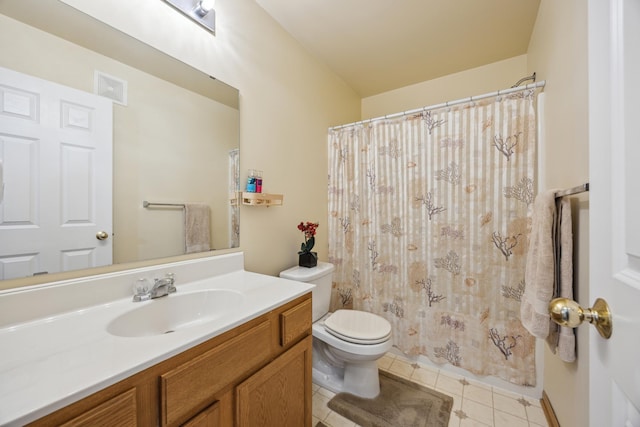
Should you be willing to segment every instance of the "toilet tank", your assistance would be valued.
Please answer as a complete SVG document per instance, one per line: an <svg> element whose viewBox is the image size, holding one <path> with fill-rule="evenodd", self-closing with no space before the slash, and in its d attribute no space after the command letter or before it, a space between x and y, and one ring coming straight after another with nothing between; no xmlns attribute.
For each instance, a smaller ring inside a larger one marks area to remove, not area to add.
<svg viewBox="0 0 640 427"><path fill-rule="evenodd" d="M280 277L287 279L308 283L316 285L312 292L312 317L314 322L320 318L329 311L329 308L331 296L333 264L324 262L318 262L316 267L311 268L296 266L286 270L280 273Z"/></svg>

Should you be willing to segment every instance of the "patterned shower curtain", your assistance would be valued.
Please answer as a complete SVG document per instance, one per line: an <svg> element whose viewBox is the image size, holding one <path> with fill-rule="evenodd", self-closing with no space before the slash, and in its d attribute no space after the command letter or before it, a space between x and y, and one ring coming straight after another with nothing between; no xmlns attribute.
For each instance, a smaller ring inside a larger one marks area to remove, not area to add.
<svg viewBox="0 0 640 427"><path fill-rule="evenodd" d="M349 126L329 132L329 261L336 265L331 309L352 308L373 312L386 318L392 325L394 346L408 355L424 355L437 364L449 363L479 375L493 375L518 385L535 386L535 340L523 327L519 319L520 299L524 289L524 268L534 190L536 159L536 119L534 102L538 90L529 89L505 95L383 120Z"/></svg>

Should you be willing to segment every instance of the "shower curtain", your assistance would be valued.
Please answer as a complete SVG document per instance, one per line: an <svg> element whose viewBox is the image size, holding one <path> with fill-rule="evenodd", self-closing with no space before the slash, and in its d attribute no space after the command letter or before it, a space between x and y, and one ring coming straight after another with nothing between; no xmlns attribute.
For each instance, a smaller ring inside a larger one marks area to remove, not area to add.
<svg viewBox="0 0 640 427"><path fill-rule="evenodd" d="M394 346L408 355L424 355L437 364L449 363L478 375L493 375L518 385L535 386L535 340L523 327L519 319L520 299L524 289L524 268L535 182L536 145L535 88L438 109L432 109L394 119L386 119L352 125L329 131L329 220L329 261L335 265L331 310L351 308L373 312L389 320L392 326Z"/></svg>

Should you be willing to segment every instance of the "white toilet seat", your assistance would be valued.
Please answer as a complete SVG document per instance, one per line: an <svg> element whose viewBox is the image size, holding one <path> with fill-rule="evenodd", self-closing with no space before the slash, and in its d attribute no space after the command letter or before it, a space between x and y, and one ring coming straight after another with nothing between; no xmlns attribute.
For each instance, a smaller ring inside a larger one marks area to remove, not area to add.
<svg viewBox="0 0 640 427"><path fill-rule="evenodd" d="M356 344L367 345L372 345L382 343L390 339L391 334L390 333L386 336L375 340L362 340L355 338L342 335L326 327L327 332L333 335L342 340Z"/></svg>
<svg viewBox="0 0 640 427"><path fill-rule="evenodd" d="M312 334L314 339L318 339L331 346L343 351L358 355L367 356L377 355L380 357L390 350L393 344L391 339L377 344L369 344L365 345L349 342L336 336L328 331L328 329L323 326L321 320L312 325Z"/></svg>
<svg viewBox="0 0 640 427"><path fill-rule="evenodd" d="M355 310L338 310L324 319L324 326L326 331L339 338L348 342L366 345L370 345L382 343L390 339L391 333L391 326L389 322L380 316L367 312Z"/></svg>

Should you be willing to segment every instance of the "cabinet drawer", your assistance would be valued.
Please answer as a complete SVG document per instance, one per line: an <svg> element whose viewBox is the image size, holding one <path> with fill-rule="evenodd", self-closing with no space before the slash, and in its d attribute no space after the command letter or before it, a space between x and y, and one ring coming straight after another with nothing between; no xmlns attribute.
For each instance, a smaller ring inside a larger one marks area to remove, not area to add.
<svg viewBox="0 0 640 427"><path fill-rule="evenodd" d="M215 401L215 394L235 380L257 368L269 359L271 351L271 322L268 320L235 337L161 376L161 418L163 426L171 426L184 421L191 415Z"/></svg>
<svg viewBox="0 0 640 427"><path fill-rule="evenodd" d="M280 340L281 346L285 346L296 341L300 338L308 333L312 323L312 303L311 299L307 299L307 300L280 314Z"/></svg>
<svg viewBox="0 0 640 427"><path fill-rule="evenodd" d="M104 427L117 425L125 427L137 425L137 420L136 393L134 388L118 395L77 417L63 424L62 427L78 427L85 426L89 427L104 426Z"/></svg>

